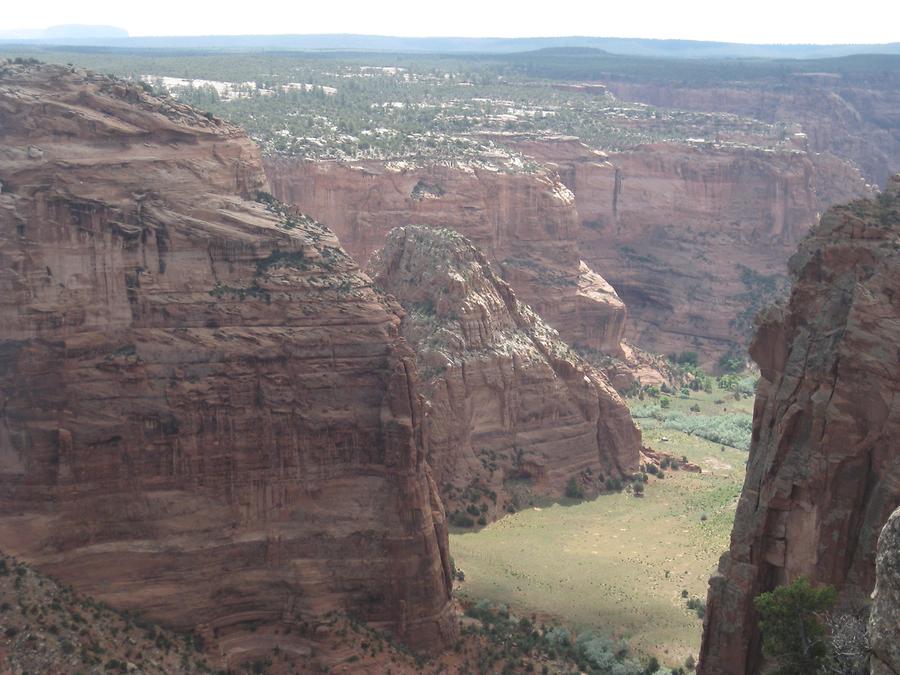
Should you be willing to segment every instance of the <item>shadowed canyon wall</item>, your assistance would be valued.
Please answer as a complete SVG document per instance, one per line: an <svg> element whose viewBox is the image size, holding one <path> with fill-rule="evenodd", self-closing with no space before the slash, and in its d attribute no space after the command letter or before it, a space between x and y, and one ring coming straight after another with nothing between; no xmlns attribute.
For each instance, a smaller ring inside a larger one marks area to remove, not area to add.
<svg viewBox="0 0 900 675"><path fill-rule="evenodd" d="M3 549L95 597L175 626L209 631L238 653L303 642L301 629L274 639L267 626L311 626L328 611L349 612L423 650L440 649L454 638L446 519L426 461L427 445L414 356L399 333L400 318L375 292L329 230L275 202L247 200L268 187L255 145L238 129L169 100L152 98L136 85L63 67L0 65L0 539Z"/></svg>
<svg viewBox="0 0 900 675"><path fill-rule="evenodd" d="M900 501L900 455L897 451L900 424L900 177L895 177L887 193L872 201L859 201L829 210L789 262L794 282L789 302L763 315L750 351L761 370L747 475L737 509L730 550L722 557L717 574L711 579L699 672L708 674L760 672L760 637L752 602L755 596L804 575L815 583L832 584L839 590L839 606L850 608L866 603L875 583L876 541L884 523Z"/></svg>

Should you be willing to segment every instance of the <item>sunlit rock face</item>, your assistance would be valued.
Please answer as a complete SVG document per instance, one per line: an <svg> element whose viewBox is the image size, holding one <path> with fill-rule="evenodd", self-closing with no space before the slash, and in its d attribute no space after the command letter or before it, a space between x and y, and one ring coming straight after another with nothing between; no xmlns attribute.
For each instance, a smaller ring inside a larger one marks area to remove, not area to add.
<svg viewBox="0 0 900 675"><path fill-rule="evenodd" d="M562 497L568 482L574 479L584 494L597 494L606 479L629 475L639 467L640 435L625 405L606 378L581 359L528 306L518 300L512 288L498 276L484 254L459 234L449 229L409 226L392 230L383 249L373 256L369 271L376 285L397 299L406 310L401 331L415 351L430 406L425 425L430 439L429 460L448 509L465 511L469 504L485 505L485 519L504 513L513 499L508 482L527 482L531 493Z"/></svg>
<svg viewBox="0 0 900 675"><path fill-rule="evenodd" d="M522 300L562 334L566 341L623 358L622 346L627 310L614 289L582 259L577 239L579 221L572 194L553 171L538 167L516 171L500 171L462 165L407 165L395 162L326 162L289 158L267 158L264 165L276 197L296 205L334 230L347 250L364 264L384 243L393 227L420 224L450 228L462 234L480 248Z"/></svg>
<svg viewBox="0 0 900 675"><path fill-rule="evenodd" d="M786 262L828 205L872 194L855 168L838 160L814 162L811 154L799 148L775 151L748 147L715 146L709 143L665 143L644 145L617 152L596 152L574 138L519 139L515 148L555 168L564 184L572 191L580 222L577 236L581 258L613 285L628 308L627 339L652 352L665 354L687 350L696 351L707 368L728 352L743 355L752 330L752 319L757 310L774 300L787 285ZM823 192L822 181L841 187Z"/></svg>
<svg viewBox="0 0 900 675"><path fill-rule="evenodd" d="M272 626L309 626L329 611L350 613L420 649L438 650L453 640L456 629L450 606L450 570L445 518L425 457L427 445L414 356L399 333L400 318L376 293L328 229L256 192L268 188L256 148L241 130L174 102L150 97L137 85L62 67L0 64L0 539L3 549L89 594L177 627L205 629L237 653L271 649ZM282 631L278 645L303 640L301 631Z"/></svg>
<svg viewBox="0 0 900 675"><path fill-rule="evenodd" d="M839 606L849 608L865 603L875 584L876 543L883 524L900 502L900 395L900 177L895 178L878 200L856 202L829 210L789 262L794 282L789 302L761 316L751 352L761 371L746 480L737 510L730 551L723 556L710 586L700 663L700 673L756 673L761 665L760 636L752 603L754 596L804 575L814 582L836 586Z"/></svg>

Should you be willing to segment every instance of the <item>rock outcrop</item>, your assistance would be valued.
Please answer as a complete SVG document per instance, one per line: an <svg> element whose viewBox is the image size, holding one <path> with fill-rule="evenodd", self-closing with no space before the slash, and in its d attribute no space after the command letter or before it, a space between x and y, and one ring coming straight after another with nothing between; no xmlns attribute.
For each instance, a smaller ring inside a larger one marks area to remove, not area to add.
<svg viewBox="0 0 900 675"><path fill-rule="evenodd" d="M426 223L457 230L480 248L513 287L517 294L570 342L620 357L627 310L611 285L581 260L577 239L579 221L572 194L553 172L536 166L528 170L502 171L458 165L411 165L370 161L350 163L306 161L301 159L267 158L264 163L275 197L296 206L333 229L349 252L363 263L382 246L393 227Z"/></svg>
<svg viewBox="0 0 900 675"><path fill-rule="evenodd" d="M882 525L900 502L900 358L900 177L894 178L886 193L871 201L859 201L829 210L789 262L794 284L789 303L762 316L750 351L761 370L747 475L737 509L730 550L721 558L718 573L711 579L699 673L757 673L761 667L760 637L752 602L756 595L804 575L814 582L836 586L839 605L850 609L867 601L875 583L876 540Z"/></svg>
<svg viewBox="0 0 900 675"><path fill-rule="evenodd" d="M606 379L577 356L529 307L518 301L509 284L499 278L485 256L464 237L449 229L409 226L392 230L383 249L374 256L369 269L376 285L395 297L406 309L401 331L415 349L431 406L425 424L430 443L429 461L449 509L462 513L467 507L477 519L480 506L486 519L504 511L516 497L508 488L509 481L526 482L531 493L561 497L572 478L585 494L597 494L607 480L637 471L641 437L624 403Z"/></svg>
<svg viewBox="0 0 900 675"><path fill-rule="evenodd" d="M427 448L414 356L399 333L400 319L379 297L328 229L270 199L257 149L239 129L174 102L150 97L137 85L60 66L0 64L0 541L5 551L118 608L137 608L153 619L178 628L197 628L236 653L290 646L326 612L348 612L422 650L442 648L454 637L446 521L425 457Z"/></svg>
<svg viewBox="0 0 900 675"><path fill-rule="evenodd" d="M697 351L708 367L726 352L743 352L756 311L774 300L787 282L782 270L801 239L817 221L819 214L837 198L841 202L869 194L858 172L842 162L834 170L844 179L831 181L845 186L843 194L823 196L816 188L824 175L801 148L777 151L720 146L709 143L644 145L622 152L600 153L571 138L517 140L516 148L556 168L563 183L573 192L581 226L577 235L581 257L613 284L628 308L628 338L648 351L664 354L686 350Z"/></svg>
<svg viewBox="0 0 900 675"><path fill-rule="evenodd" d="M869 644L872 651L870 665L872 675L894 675L900 671L900 507L894 512L885 525L879 537L876 561L876 583L869 620Z"/></svg>

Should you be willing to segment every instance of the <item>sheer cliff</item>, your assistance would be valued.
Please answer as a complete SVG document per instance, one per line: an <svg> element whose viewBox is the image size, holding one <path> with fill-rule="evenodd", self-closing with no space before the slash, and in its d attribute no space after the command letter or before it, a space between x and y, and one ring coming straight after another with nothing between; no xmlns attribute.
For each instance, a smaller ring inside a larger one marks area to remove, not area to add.
<svg viewBox="0 0 900 675"><path fill-rule="evenodd" d="M540 161L556 166L563 183L572 191L580 222L577 237L582 258L611 282L628 308L628 338L653 353L697 351L709 367L726 352L744 353L756 310L775 300L787 283L783 270L790 255L828 205L871 194L856 170L844 161L817 166L799 139L797 148L776 151L705 144L650 144L619 152L600 153L571 138L516 141L516 147ZM825 191L818 184L826 180L843 187Z"/></svg>
<svg viewBox="0 0 900 675"><path fill-rule="evenodd" d="M0 64L0 541L5 551L118 608L134 608L172 627L199 629L238 654L303 640L300 625L332 611L352 614L422 650L438 649L453 639L446 521L425 457L428 444L413 354L399 334L400 321L327 228L269 198L258 151L241 130L172 101L148 96L140 86L64 67Z"/></svg>
<svg viewBox="0 0 900 675"><path fill-rule="evenodd" d="M882 526L900 502L900 313L900 177L895 177L884 194L872 201L858 201L829 210L792 258L789 266L794 280L789 302L762 315L750 350L761 371L747 475L737 509L730 550L721 559L718 572L711 580L700 663L700 673L756 673L761 668L760 638L752 603L753 597L804 574L815 583L833 584L839 591L839 606L850 607L866 603L875 583L876 542Z"/></svg>

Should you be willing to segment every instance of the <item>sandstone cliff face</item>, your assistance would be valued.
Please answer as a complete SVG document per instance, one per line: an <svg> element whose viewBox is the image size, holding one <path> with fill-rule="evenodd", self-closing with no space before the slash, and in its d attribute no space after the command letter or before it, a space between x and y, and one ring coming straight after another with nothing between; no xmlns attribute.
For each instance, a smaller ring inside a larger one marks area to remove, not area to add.
<svg viewBox="0 0 900 675"><path fill-rule="evenodd" d="M789 263L795 280L789 303L764 315L750 350L761 371L747 475L737 510L730 551L724 555L710 586L700 664L700 673L757 673L760 666L760 638L751 601L758 594L804 574L814 582L834 585L839 591L839 604L851 607L866 600L874 585L876 541L882 525L900 502L900 394L900 176L878 201L861 201L829 210Z"/></svg>
<svg viewBox="0 0 900 675"><path fill-rule="evenodd" d="M395 225L432 223L458 230L479 246L520 296L569 342L615 356L628 363L629 380L640 369L622 342L624 336L642 348L657 353L698 350L709 367L725 352L743 352L755 312L778 295L788 282L782 271L789 256L828 204L870 194L858 172L846 162L814 156L801 141L795 149L775 152L745 148L658 144L610 154L593 151L574 138L530 139L498 138L513 145L544 167L529 173L509 173L451 166L399 167L371 162L350 164L283 159L266 159L266 169L277 197L294 204L332 227L350 252L365 261ZM647 372L640 379L659 379L659 373Z"/></svg>
<svg viewBox="0 0 900 675"><path fill-rule="evenodd" d="M349 252L362 262L383 245L392 227L428 223L454 229L472 240L497 267L521 298L561 333L567 341L620 357L627 310L613 288L581 260L577 240L579 221L572 195L554 173L544 170L507 172L458 166L403 166L373 162L343 163L271 158L264 161L273 192L280 200L294 204L333 229Z"/></svg>
<svg viewBox="0 0 900 675"><path fill-rule="evenodd" d="M154 619L179 627L207 629L236 653L256 649L272 626L310 621L328 611L350 612L422 649L442 648L453 636L446 523L427 462L414 356L399 335L399 317L382 302L328 229L270 200L259 203L244 198L267 185L256 149L240 130L167 100L154 99L134 85L57 66L0 66L0 541L4 550L119 608L138 608ZM278 637L267 636L287 649L301 631Z"/></svg>
<svg viewBox="0 0 900 675"><path fill-rule="evenodd" d="M406 310L401 330L415 349L431 406L425 425L431 442L429 460L449 509L485 504L489 518L508 505L508 480L527 480L535 493L562 497L567 481L573 477L589 495L602 489L603 477L617 477L637 471L641 437L625 405L607 380L572 352L530 308L518 301L510 286L496 275L485 256L462 236L452 230L411 226L393 229L383 250L374 256L369 270L377 286L396 297Z"/></svg>
<svg viewBox="0 0 900 675"><path fill-rule="evenodd" d="M788 258L831 199L821 199L815 185L824 177L802 150L775 152L749 149L668 144L642 146L625 152L597 153L575 139L517 141L517 148L541 161L555 165L564 183L573 192L581 223L578 236L581 255L615 287L629 309L628 338L651 352L666 353L688 349L698 351L710 366L727 351L743 352L755 310L774 300L779 289L787 283L782 271ZM847 186L843 201L868 193L861 179L845 164L837 165Z"/></svg>
<svg viewBox="0 0 900 675"><path fill-rule="evenodd" d="M869 641L872 652L871 661L871 674L876 675L894 675L900 671L900 507L891 516L879 536L876 563L876 582L869 622Z"/></svg>

